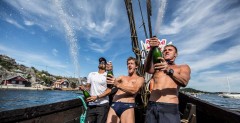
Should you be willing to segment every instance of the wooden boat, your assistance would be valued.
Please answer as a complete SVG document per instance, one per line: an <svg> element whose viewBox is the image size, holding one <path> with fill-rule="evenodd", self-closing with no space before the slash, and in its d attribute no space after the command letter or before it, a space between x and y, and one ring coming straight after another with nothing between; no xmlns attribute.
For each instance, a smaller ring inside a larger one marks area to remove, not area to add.
<svg viewBox="0 0 240 123"><path fill-rule="evenodd" d="M79 119L80 115L84 112L83 104L80 99L71 100L55 103L38 106L20 109L4 111L0 112L0 122L3 123L11 122L28 123L79 123ZM240 112L234 111L215 105L183 93L179 92L179 109L181 116L181 122L186 123L197 123L195 122L202 123L239 123L240 119ZM141 61L141 52L139 48L133 13L132 10L131 0L125 0L126 7L130 25L132 43L133 47L132 48L138 60ZM148 97L147 88L146 90L147 84L137 96L136 101L137 106L135 109L135 118L136 123L144 123L145 119L145 108L147 101ZM138 71L141 75L145 75L145 79L147 80L149 76L143 72L143 66L140 66ZM151 33L150 36L151 38Z"/></svg>
<svg viewBox="0 0 240 123"><path fill-rule="evenodd" d="M80 115L84 112L84 108L80 99L75 99L66 101L49 104L38 106L20 109L4 111L0 112L0 119L1 123L15 122L24 123L75 123L79 123L79 119ZM191 121L189 122L207 123L209 122L214 123L239 123L240 119L240 112L230 110L201 100L193 97L189 95L186 95L180 92L179 94L180 100L179 109L182 115L182 122ZM140 103L135 110L136 123L144 123L145 112L143 108ZM139 94L137 98L141 98Z"/></svg>

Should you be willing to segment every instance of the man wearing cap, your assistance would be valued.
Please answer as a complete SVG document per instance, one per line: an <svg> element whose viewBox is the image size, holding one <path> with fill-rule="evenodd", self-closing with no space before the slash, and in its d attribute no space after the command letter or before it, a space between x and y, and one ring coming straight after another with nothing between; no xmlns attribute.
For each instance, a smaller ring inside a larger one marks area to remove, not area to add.
<svg viewBox="0 0 240 123"><path fill-rule="evenodd" d="M111 91L111 89L107 88L106 77L107 73L106 72L106 59L102 57L100 58L99 59L98 72L93 72L89 73L87 80L87 83L86 88L91 91L90 92L91 97L87 98L86 101L89 102L88 105L86 122L89 123L102 123L106 122L107 115L109 108L109 97L106 95L109 95ZM81 90L85 89L84 88L82 85L78 88Z"/></svg>

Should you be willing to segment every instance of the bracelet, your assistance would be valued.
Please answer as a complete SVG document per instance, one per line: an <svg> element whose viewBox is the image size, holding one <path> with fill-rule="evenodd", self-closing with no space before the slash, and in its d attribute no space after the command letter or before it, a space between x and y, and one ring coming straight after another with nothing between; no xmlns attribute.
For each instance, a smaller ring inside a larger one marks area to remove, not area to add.
<svg viewBox="0 0 240 123"><path fill-rule="evenodd" d="M97 99L99 99L99 96L97 94Z"/></svg>

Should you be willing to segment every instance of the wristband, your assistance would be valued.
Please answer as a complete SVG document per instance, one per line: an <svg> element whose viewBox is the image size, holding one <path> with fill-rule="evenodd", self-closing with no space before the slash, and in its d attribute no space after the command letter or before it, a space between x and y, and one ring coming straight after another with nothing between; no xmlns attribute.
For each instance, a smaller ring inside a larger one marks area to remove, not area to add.
<svg viewBox="0 0 240 123"><path fill-rule="evenodd" d="M172 76L173 76L174 72L174 70L173 69L169 69L167 73L167 75Z"/></svg>

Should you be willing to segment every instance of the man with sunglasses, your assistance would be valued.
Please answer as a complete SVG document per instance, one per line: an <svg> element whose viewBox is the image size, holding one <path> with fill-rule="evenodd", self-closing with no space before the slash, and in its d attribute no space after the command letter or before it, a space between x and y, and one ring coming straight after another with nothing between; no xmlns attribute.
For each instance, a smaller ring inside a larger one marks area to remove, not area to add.
<svg viewBox="0 0 240 123"><path fill-rule="evenodd" d="M90 93L91 97L87 98L86 101L89 102L88 105L86 122L89 123L105 123L106 121L107 116L109 108L109 99L108 95L110 94L111 90L112 89L107 88L106 77L107 73L106 72L106 59L102 57L99 59L98 71L89 73L87 80L87 84L85 87L81 86L80 85L79 89L82 90L85 88L86 90L90 90Z"/></svg>

